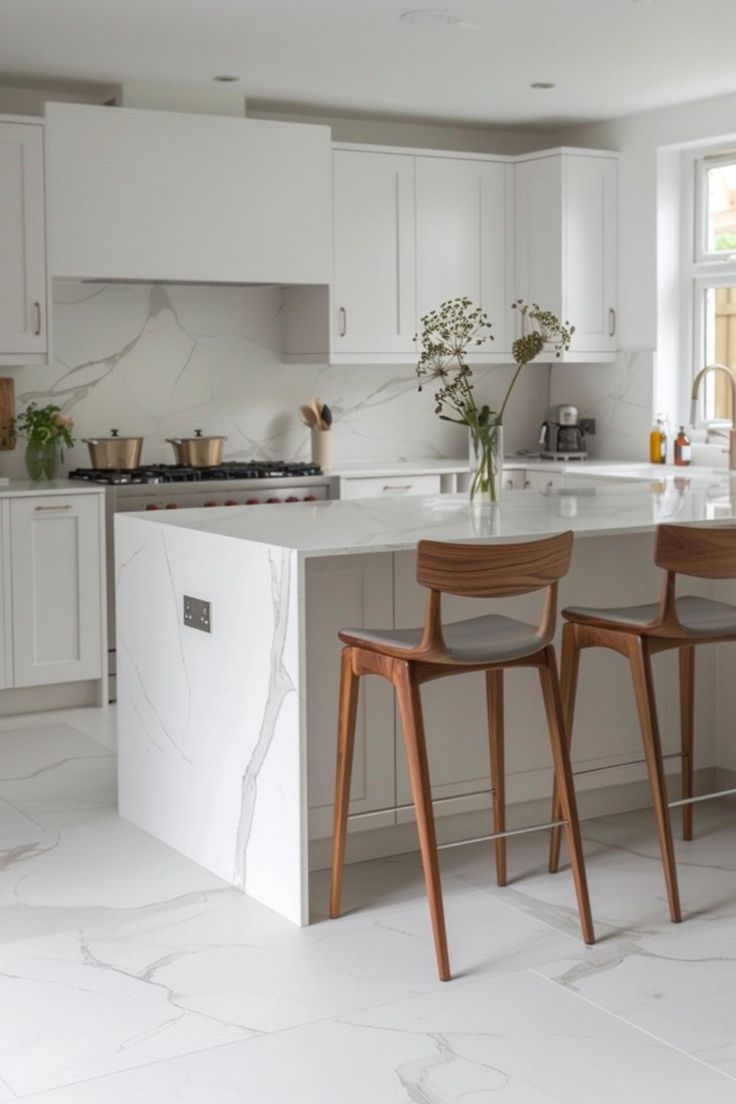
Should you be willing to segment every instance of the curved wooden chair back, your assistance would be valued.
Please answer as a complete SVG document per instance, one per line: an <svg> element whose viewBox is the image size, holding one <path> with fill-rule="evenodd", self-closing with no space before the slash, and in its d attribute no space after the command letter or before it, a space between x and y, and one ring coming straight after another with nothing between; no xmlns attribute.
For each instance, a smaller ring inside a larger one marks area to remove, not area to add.
<svg viewBox="0 0 736 1104"><path fill-rule="evenodd" d="M568 531L553 537L525 542L482 544L464 544L423 540L418 543L417 558L417 582L430 590L468 597L501 598L524 594L550 586L564 576L568 571L572 552L573 534Z"/></svg>
<svg viewBox="0 0 736 1104"><path fill-rule="evenodd" d="M655 564L669 572L703 578L736 578L736 526L720 527L704 527L662 524L658 527L655 546Z"/></svg>
<svg viewBox="0 0 736 1104"><path fill-rule="evenodd" d="M441 661L446 651L442 629L440 605L442 592L464 597L499 598L521 595L547 588L547 594L539 630L541 647L550 642L554 634L557 602L557 582L568 572L572 551L573 533L568 531L550 538L512 543L464 544L423 540L418 543L416 576L419 584L429 589L422 640L413 655Z"/></svg>

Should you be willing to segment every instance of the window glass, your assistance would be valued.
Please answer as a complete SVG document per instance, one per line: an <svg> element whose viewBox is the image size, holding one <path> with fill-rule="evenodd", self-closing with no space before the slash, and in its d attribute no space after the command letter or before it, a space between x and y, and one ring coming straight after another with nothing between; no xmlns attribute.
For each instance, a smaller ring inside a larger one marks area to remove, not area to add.
<svg viewBox="0 0 736 1104"><path fill-rule="evenodd" d="M736 286L708 287L704 293L704 364L723 364L736 372ZM708 420L731 419L732 396L730 386L723 373L708 375L703 381L704 416Z"/></svg>
<svg viewBox="0 0 736 1104"><path fill-rule="evenodd" d="M709 253L736 252L736 162L716 165L706 170L707 202L706 250Z"/></svg>

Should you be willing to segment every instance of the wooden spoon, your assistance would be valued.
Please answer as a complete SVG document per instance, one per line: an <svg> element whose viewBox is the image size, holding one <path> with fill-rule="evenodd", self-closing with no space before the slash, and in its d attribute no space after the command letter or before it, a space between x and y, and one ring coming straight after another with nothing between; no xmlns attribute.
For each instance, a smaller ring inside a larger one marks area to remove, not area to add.
<svg viewBox="0 0 736 1104"><path fill-rule="evenodd" d="M316 417L316 422L317 426L320 430L324 430L328 428L322 417L322 410L323 404L318 398L312 397L310 401L310 406Z"/></svg>
<svg viewBox="0 0 736 1104"><path fill-rule="evenodd" d="M319 417L311 405L301 405L298 412L301 421L310 428L317 428L319 423Z"/></svg>

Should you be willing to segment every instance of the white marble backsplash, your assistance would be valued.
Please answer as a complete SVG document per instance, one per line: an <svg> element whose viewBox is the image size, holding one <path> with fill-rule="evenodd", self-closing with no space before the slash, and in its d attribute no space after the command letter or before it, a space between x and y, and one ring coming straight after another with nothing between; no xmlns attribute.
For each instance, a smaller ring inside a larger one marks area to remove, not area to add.
<svg viewBox="0 0 736 1104"><path fill-rule="evenodd" d="M194 429L227 436L226 458L309 458L309 432L296 418L297 407L316 394L334 411L333 461L462 457L468 449L463 428L437 419L431 390L418 394L413 367L284 365L280 357L282 293L279 289L59 282L54 285L53 330L54 363L49 367L25 367L6 371L15 378L17 407L31 400L56 403L75 418L75 437L106 436L114 426L124 435L144 436L143 461L171 463L173 456L166 437L191 434ZM549 368L535 363L520 378L506 414L505 450L533 446L549 397ZM476 372L478 396L497 406L513 369L500 367ZM0 454L0 473L15 476L23 474L23 449ZM66 467L89 466L87 448L79 442L66 457Z"/></svg>
<svg viewBox="0 0 736 1104"><path fill-rule="evenodd" d="M621 352L615 362L602 364L574 364L554 365L551 372L550 395L552 404L571 403L577 406L581 417L596 419L596 434L587 438L586 444L591 458L611 460L648 460L648 442L653 413L653 365L654 355L651 351Z"/></svg>

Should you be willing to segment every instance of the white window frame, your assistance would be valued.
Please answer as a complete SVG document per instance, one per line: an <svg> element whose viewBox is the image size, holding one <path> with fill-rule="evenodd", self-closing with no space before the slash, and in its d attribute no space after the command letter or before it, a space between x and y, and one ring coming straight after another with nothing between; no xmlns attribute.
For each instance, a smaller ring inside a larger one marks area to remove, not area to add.
<svg viewBox="0 0 736 1104"><path fill-rule="evenodd" d="M689 365L689 371L684 373L682 396L682 409L688 411L692 381L696 373L708 362L705 349L705 319L706 291L723 286L736 287L736 252L710 251L706 250L707 232L707 196L706 175L709 169L726 164L736 164L736 150L721 147L709 150L702 149L684 157L683 206L683 258L689 258L689 263L683 265L683 349L690 347L690 357L684 358L684 363ZM719 428L731 425L727 420L706 417L705 405L707 381L703 381L705 385L700 391L699 418L701 426Z"/></svg>

